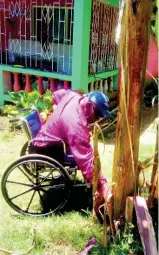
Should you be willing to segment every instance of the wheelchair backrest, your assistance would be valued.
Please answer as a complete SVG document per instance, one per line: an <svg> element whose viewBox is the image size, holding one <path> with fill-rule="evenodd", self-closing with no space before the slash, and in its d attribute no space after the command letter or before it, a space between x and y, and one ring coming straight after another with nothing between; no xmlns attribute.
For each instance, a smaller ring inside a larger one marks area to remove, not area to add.
<svg viewBox="0 0 159 255"><path fill-rule="evenodd" d="M22 123L23 128L28 138L28 140L31 140L36 137L36 136L40 130L42 125L42 124L39 113L37 110L35 110L28 115L23 118Z"/></svg>

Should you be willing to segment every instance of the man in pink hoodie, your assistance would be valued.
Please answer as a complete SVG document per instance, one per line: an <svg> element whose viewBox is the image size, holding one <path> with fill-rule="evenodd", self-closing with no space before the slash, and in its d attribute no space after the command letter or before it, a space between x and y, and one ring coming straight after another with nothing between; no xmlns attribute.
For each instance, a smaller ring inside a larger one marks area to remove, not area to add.
<svg viewBox="0 0 159 255"><path fill-rule="evenodd" d="M40 147L44 147L55 142L63 141L71 152L79 168L82 172L83 176L88 183L92 183L93 179L93 149L90 143L90 134L88 125L92 123L101 117L105 117L109 118L110 116L108 109L108 105L109 99L102 93L98 91L95 91L83 96L81 94L71 90L59 90L53 94L53 100L57 105L54 111L50 116L47 122L42 127L40 131L36 137L33 141L34 146ZM102 172L99 179L99 185L98 189L99 193L98 200L97 204L101 204L104 198L109 191L107 185L107 181Z"/></svg>

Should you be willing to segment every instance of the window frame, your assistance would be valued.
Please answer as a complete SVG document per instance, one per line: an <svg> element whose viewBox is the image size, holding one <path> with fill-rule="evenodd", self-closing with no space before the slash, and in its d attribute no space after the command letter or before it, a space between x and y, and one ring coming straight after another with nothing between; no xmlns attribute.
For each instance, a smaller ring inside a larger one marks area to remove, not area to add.
<svg viewBox="0 0 159 255"><path fill-rule="evenodd" d="M36 23L35 16L35 8L39 8L59 10L59 11L64 9L65 11L65 20L64 22L65 28L64 30L65 32L63 40L63 43L57 42L57 38L55 39L56 41L56 43L53 38L52 43L69 44L73 45L73 32L70 37L69 39L68 29L69 31L69 10L72 10L73 12L74 8L72 7L65 7L55 6L39 5L33 5L32 8L31 25L32 23L32 38L34 38L36 37L35 30L35 25L36 27L35 21ZM74 19L71 19L70 22L70 23L74 23L73 22ZM74 15L73 13L72 15ZM73 27L73 24L72 25Z"/></svg>

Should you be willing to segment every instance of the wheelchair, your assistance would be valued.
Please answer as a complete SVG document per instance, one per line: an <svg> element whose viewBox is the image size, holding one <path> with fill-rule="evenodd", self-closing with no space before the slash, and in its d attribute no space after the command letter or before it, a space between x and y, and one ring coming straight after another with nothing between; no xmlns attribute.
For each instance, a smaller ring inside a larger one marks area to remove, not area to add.
<svg viewBox="0 0 159 255"><path fill-rule="evenodd" d="M32 145L32 140L39 131L42 125L39 113L35 107L24 109L27 110L32 110L26 117L18 118L12 120L9 122L20 121L23 128L27 136L28 140L21 149L20 158L10 164L3 174L1 184L2 194L5 200L12 209L21 214L33 216L47 216L60 211L68 201L70 193L73 187L82 186L89 189L92 187L84 181L82 182L77 181L77 172L78 168L72 155L67 154L65 148L65 144L61 142L56 144L53 144L43 148L38 148Z"/></svg>
<svg viewBox="0 0 159 255"><path fill-rule="evenodd" d="M28 140L23 146L20 153L20 158L11 163L5 171L2 177L1 184L2 195L10 207L17 212L25 215L36 216L47 216L61 211L69 201L70 194L74 192L74 188L81 187L88 191L87 193L92 199L92 186L84 180L82 182L78 180L77 172L79 170L72 154L66 152L65 144L62 142L51 144L43 148L33 146L32 140L38 133L41 128L42 124L38 110L34 107L23 109L29 111L27 116L10 120L10 122L20 121L21 124L27 136ZM117 119L109 121L111 122L106 122L101 119L98 123L101 127L103 131L112 125ZM110 112L116 117L116 112L117 108ZM94 124L90 127L90 131ZM74 201L77 203L80 201Z"/></svg>

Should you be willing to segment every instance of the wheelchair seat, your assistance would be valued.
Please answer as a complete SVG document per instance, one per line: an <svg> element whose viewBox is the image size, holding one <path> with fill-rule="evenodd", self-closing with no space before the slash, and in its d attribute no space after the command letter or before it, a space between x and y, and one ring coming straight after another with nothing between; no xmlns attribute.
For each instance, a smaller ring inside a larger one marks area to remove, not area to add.
<svg viewBox="0 0 159 255"><path fill-rule="evenodd" d="M31 143L30 142L29 149L29 154L33 154L34 153L43 155L47 156L51 158L53 158L61 163L65 162L64 161L64 154L65 156L64 150L64 146L62 142L58 142L60 143L56 143L48 145L44 147L40 147L36 146Z"/></svg>
<svg viewBox="0 0 159 255"><path fill-rule="evenodd" d="M46 146L44 147L39 147L35 146L31 143L30 142L29 149L29 154L31 154L35 153L47 156L51 158L53 158L59 162L63 165L65 166L69 166L73 167L77 166L77 165L72 154L66 152L65 145L62 141L60 142L54 143Z"/></svg>

